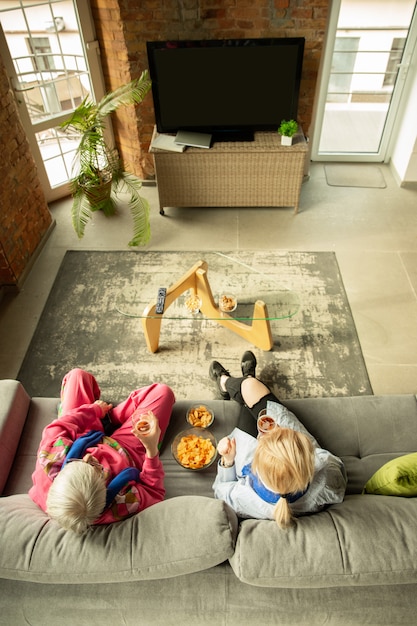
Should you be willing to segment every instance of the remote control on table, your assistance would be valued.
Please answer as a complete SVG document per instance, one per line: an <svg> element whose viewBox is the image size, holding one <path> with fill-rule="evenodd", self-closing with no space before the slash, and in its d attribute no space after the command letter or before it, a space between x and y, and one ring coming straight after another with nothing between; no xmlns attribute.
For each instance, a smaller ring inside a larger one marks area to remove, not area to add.
<svg viewBox="0 0 417 626"><path fill-rule="evenodd" d="M158 291L157 301L156 308L156 313L161 315L164 311L165 302L166 294L167 291L166 288L159 288Z"/></svg>

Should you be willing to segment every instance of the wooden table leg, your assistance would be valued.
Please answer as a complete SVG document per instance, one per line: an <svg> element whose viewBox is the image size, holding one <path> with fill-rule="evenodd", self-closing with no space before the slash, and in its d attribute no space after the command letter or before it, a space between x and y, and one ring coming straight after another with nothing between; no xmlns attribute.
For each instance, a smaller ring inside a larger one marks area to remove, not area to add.
<svg viewBox="0 0 417 626"><path fill-rule="evenodd" d="M143 312L142 325L147 345L150 352L155 352L158 350L161 324L163 314L156 314L156 301L147 306ZM207 270L208 266L207 262L202 260L197 263L173 285L167 289L165 304L165 310L183 293L191 288L197 294L196 285L196 272L201 269Z"/></svg>
<svg viewBox="0 0 417 626"><path fill-rule="evenodd" d="M157 351L159 347L160 328L161 328L162 315L159 317L143 317L141 321L142 321L142 325L148 350L153 353Z"/></svg>

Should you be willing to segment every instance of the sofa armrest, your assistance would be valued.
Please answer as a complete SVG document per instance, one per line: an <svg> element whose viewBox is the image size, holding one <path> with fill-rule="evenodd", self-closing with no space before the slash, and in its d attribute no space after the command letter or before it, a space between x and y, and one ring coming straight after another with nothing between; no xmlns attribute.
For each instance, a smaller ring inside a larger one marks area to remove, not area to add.
<svg viewBox="0 0 417 626"><path fill-rule="evenodd" d="M15 380L4 379L0 381L0 493L2 493L11 469L22 432L26 419L30 403L30 398L21 383Z"/></svg>

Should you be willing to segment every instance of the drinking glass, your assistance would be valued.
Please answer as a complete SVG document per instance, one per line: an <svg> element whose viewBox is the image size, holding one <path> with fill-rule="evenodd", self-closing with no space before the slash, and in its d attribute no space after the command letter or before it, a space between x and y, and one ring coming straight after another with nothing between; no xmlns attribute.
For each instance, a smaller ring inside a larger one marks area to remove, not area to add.
<svg viewBox="0 0 417 626"><path fill-rule="evenodd" d="M154 423L154 416L151 410L145 413L137 409L132 415L132 420L133 430L139 434L143 436L148 435L152 428Z"/></svg>
<svg viewBox="0 0 417 626"><path fill-rule="evenodd" d="M262 409L258 415L257 423L258 433L263 434L275 429L277 425L274 418L268 415L266 409Z"/></svg>
<svg viewBox="0 0 417 626"><path fill-rule="evenodd" d="M221 312L226 313L230 313L236 310L237 306L237 298L235 295L228 293L224 293L219 296L219 308Z"/></svg>

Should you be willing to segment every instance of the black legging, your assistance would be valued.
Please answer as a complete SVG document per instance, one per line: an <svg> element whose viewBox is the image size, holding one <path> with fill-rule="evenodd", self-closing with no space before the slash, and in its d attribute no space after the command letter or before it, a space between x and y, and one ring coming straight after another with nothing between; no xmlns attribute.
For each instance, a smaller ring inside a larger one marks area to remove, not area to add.
<svg viewBox="0 0 417 626"><path fill-rule="evenodd" d="M246 377L241 377L237 378L233 377L228 377L225 383L225 387L231 398L240 404L241 408L238 421L238 428L255 437L258 435L257 426L257 420L259 412L263 409L266 409L268 400L279 403L278 398L270 391L264 396L252 407L248 407L245 403L241 393L241 388L242 382Z"/></svg>

